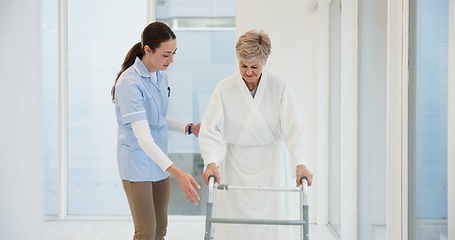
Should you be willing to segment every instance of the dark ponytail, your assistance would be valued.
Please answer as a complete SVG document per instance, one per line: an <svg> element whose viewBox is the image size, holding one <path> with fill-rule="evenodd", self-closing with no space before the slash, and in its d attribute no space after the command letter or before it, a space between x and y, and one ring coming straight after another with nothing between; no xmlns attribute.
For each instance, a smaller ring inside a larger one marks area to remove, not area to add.
<svg viewBox="0 0 455 240"><path fill-rule="evenodd" d="M176 39L176 37L172 30L165 24L160 22L153 22L146 27L143 31L141 37L141 42L136 43L128 52L126 56L122 65L121 70L118 74L115 80L114 85L111 90L112 100L113 102L115 98L115 87L118 80L122 73L127 69L134 64L136 58L142 59L144 55L144 47L149 46L153 53L156 49L160 47L161 43L172 39Z"/></svg>
<svg viewBox="0 0 455 240"><path fill-rule="evenodd" d="M138 42L130 49L125 57L124 61L121 68L120 72L118 73L114 83L114 85L111 90L112 100L113 101L114 101L115 95L115 86L119 78L124 71L134 64L136 57L141 58L143 57L143 49L141 45L141 42Z"/></svg>

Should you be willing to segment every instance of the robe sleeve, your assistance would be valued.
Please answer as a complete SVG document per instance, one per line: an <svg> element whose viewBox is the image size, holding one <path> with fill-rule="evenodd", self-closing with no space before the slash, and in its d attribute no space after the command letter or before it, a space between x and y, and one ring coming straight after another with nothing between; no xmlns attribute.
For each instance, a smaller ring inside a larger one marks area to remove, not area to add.
<svg viewBox="0 0 455 240"><path fill-rule="evenodd" d="M280 117L281 131L282 137L286 146L289 151L291 161L294 167L300 164L304 164L306 161L305 152L305 148L303 130L303 125L297 115L297 110L296 103L294 98L289 91L286 83L282 93L280 112Z"/></svg>
<svg viewBox="0 0 455 240"><path fill-rule="evenodd" d="M215 163L217 167L224 158L226 153L227 145L224 136L223 127L224 119L222 106L220 98L218 94L215 90L208 105L207 109L201 122L201 126L198 139L199 139L199 142L201 154L204 161L204 165L206 166L211 163Z"/></svg>

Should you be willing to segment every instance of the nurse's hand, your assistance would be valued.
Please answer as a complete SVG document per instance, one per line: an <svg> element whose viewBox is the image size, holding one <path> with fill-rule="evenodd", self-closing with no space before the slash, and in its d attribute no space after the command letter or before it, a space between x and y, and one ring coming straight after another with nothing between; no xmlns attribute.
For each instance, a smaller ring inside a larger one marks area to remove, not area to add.
<svg viewBox="0 0 455 240"><path fill-rule="evenodd" d="M304 176L306 177L308 182L308 186L311 186L312 184L313 174L307 169L305 165L301 164L296 166L296 185L297 187L301 185L300 180L300 178Z"/></svg>
<svg viewBox="0 0 455 240"><path fill-rule="evenodd" d="M181 189L184 194L186 195L187 199L197 206L200 199L200 197L195 188L200 189L200 186L191 175L183 171L178 168L173 164L166 170L175 177L178 182Z"/></svg>
<svg viewBox="0 0 455 240"><path fill-rule="evenodd" d="M208 185L208 180L209 176L213 175L217 178L215 180L219 185L220 181L220 177L219 173L218 168L217 168L215 163L211 163L209 164L208 164L205 170L202 175L202 177L206 184Z"/></svg>

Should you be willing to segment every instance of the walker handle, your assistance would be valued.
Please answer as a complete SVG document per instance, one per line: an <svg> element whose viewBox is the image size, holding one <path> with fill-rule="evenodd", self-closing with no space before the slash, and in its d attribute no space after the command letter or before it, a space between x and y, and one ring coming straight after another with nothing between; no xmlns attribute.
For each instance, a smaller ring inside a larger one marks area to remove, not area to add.
<svg viewBox="0 0 455 240"><path fill-rule="evenodd" d="M213 178L214 178L214 181L216 181L216 175L212 174L208 176L208 182L210 182L210 179Z"/></svg>
<svg viewBox="0 0 455 240"><path fill-rule="evenodd" d="M299 181L302 185L303 187L304 183L303 185L303 181L304 179L306 184L304 185L308 185L308 178L306 176L301 176L299 179Z"/></svg>

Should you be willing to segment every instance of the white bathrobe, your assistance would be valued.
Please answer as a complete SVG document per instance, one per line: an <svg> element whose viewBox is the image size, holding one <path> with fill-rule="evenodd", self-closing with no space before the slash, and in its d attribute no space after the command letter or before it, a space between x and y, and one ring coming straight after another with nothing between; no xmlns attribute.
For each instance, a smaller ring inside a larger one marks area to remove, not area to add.
<svg viewBox="0 0 455 240"><path fill-rule="evenodd" d="M290 185L285 183L286 170L284 166L290 166L286 162L283 140L287 148L292 168L291 174L295 175L295 166L305 162L304 152L302 126L296 114L295 101L288 91L286 82L268 73L263 71L254 99L239 73L232 75L219 83L213 93L202 121L199 139L201 153L205 164L214 163L219 167L221 182L226 184L238 186L279 186ZM215 213L216 217L226 218L259 219L287 219L283 202L283 195L279 193L259 191L228 191L217 191ZM248 225L214 224L214 240L272 240L291 239L289 227L268 225ZM299 206L293 206L290 210L294 212L299 211Z"/></svg>

